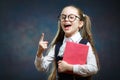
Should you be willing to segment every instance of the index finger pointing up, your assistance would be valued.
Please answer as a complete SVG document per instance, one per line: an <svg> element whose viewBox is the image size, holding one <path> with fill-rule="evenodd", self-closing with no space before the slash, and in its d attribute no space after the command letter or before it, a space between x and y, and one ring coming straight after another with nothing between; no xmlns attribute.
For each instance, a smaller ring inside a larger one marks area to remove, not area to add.
<svg viewBox="0 0 120 80"><path fill-rule="evenodd" d="M41 41L45 40L44 39L44 33L42 33L40 40Z"/></svg>

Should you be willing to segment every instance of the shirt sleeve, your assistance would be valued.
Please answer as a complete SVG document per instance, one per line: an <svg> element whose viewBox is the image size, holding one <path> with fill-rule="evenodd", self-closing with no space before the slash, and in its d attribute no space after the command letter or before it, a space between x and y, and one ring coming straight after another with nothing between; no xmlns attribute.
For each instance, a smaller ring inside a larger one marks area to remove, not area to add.
<svg viewBox="0 0 120 80"><path fill-rule="evenodd" d="M54 60L54 52L55 46L53 46L50 50L48 54L48 56L47 54L44 58L43 54L41 58L40 58L36 56L35 59L34 63L36 68L38 69L36 70L43 71L47 71L49 68L50 63Z"/></svg>
<svg viewBox="0 0 120 80"><path fill-rule="evenodd" d="M93 51L91 46L89 42L87 44L89 47L87 59L87 63L83 65L73 65L73 73L78 74L82 76L87 76L97 73L98 70L96 58Z"/></svg>

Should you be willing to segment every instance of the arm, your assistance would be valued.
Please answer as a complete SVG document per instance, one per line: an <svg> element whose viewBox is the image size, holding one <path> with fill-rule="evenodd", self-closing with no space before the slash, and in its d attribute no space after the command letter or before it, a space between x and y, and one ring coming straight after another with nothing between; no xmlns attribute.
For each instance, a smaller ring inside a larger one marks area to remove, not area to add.
<svg viewBox="0 0 120 80"><path fill-rule="evenodd" d="M52 47L48 55L44 57L43 55L43 51L47 49L47 46L48 42L43 40L44 38L44 34L43 32L39 42L38 50L36 55L35 62L34 62L37 69L43 71L48 69L49 65L52 61L54 57L54 49L53 51L54 47L52 50Z"/></svg>
<svg viewBox="0 0 120 80"><path fill-rule="evenodd" d="M43 71L47 71L49 68L50 63L54 60L54 47L52 47L49 52L48 55L45 56L45 58L42 54L41 57L38 57L36 54L35 63L34 61L35 67L38 69L36 70Z"/></svg>
<svg viewBox="0 0 120 80"><path fill-rule="evenodd" d="M97 73L98 69L96 58L93 51L91 46L90 43L87 43L87 44L89 47L87 59L87 63L83 65L73 65L73 72L77 74L80 74L82 76L87 76L92 75Z"/></svg>

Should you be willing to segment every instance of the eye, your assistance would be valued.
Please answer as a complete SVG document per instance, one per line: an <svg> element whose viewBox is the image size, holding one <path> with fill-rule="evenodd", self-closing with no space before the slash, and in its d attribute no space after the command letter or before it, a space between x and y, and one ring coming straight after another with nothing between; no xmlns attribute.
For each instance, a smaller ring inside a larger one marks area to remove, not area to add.
<svg viewBox="0 0 120 80"><path fill-rule="evenodd" d="M60 17L60 20L63 21L66 19L66 15L62 14Z"/></svg>
<svg viewBox="0 0 120 80"><path fill-rule="evenodd" d="M69 15L69 19L75 19L75 16L73 15Z"/></svg>
<svg viewBox="0 0 120 80"><path fill-rule="evenodd" d="M61 19L65 19L66 17L67 16L63 15L62 14Z"/></svg>
<svg viewBox="0 0 120 80"><path fill-rule="evenodd" d="M73 19L74 19L74 16L71 16L68 18Z"/></svg>

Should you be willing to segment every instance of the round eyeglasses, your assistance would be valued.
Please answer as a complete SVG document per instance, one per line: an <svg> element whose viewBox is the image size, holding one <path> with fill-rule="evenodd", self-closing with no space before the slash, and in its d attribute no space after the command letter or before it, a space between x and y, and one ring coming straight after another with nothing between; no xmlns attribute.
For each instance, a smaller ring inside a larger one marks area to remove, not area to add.
<svg viewBox="0 0 120 80"><path fill-rule="evenodd" d="M60 21L65 21L68 16L68 19L68 20L72 22L76 20L76 18L80 19L81 18L73 14L71 14L67 16L68 15L62 14L60 17Z"/></svg>

